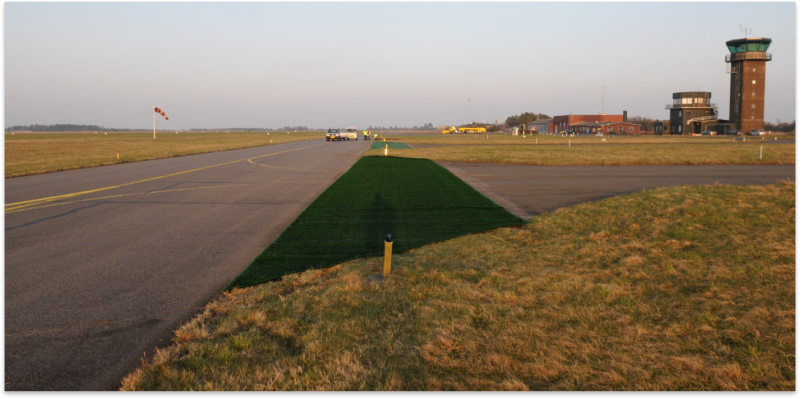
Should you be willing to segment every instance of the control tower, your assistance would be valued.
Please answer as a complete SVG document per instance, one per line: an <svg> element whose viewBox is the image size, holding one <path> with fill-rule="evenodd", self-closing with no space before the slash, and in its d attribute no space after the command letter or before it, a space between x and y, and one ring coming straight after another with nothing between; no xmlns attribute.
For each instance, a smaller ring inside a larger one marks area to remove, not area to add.
<svg viewBox="0 0 800 398"><path fill-rule="evenodd" d="M764 129L764 107L766 62L771 61L772 55L766 52L771 43L771 38L745 38L726 41L730 54L725 57L726 63L730 63L729 71L731 75L730 94L730 121L736 123L742 132L747 132Z"/></svg>

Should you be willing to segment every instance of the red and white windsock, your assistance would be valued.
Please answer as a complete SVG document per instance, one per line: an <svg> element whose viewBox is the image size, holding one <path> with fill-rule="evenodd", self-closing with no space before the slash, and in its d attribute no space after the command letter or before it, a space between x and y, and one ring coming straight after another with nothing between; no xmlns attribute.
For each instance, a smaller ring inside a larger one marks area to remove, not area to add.
<svg viewBox="0 0 800 398"><path fill-rule="evenodd" d="M156 107L154 107L154 111L157 113L161 114L166 120L170 120L169 119L166 115L160 108Z"/></svg>

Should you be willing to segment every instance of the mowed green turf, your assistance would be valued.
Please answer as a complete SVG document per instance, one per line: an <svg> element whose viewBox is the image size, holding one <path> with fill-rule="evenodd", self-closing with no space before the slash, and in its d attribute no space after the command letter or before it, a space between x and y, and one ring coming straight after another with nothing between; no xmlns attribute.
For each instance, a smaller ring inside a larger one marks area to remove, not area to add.
<svg viewBox="0 0 800 398"><path fill-rule="evenodd" d="M288 274L332 266L353 258L383 255L386 234L393 235L393 252L400 252L434 242L506 226L521 225L524 221L493 202L432 160L389 157L363 157L316 200L263 252L238 276L225 288L245 287L267 282Z"/></svg>
<svg viewBox="0 0 800 398"><path fill-rule="evenodd" d="M404 143L398 142L390 142L376 141L371 145L370 149L385 149L388 144L388 149L411 149L411 147Z"/></svg>

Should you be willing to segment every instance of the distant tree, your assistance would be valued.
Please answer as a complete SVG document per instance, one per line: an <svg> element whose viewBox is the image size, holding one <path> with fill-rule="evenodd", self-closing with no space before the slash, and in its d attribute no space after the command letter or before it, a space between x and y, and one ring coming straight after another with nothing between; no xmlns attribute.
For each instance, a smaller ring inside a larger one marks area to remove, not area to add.
<svg viewBox="0 0 800 398"><path fill-rule="evenodd" d="M524 124L532 122L541 119L546 119L551 117L547 115L540 113L536 114L532 112L525 112L521 114L509 116L506 120L506 125L510 127Z"/></svg>
<svg viewBox="0 0 800 398"><path fill-rule="evenodd" d="M786 122L781 122L779 118L776 123L764 122L764 129L770 131L787 132L791 132L795 131L795 120L790 123Z"/></svg>
<svg viewBox="0 0 800 398"><path fill-rule="evenodd" d="M657 120L645 117L634 116L628 118L628 122L637 124L641 125L641 130L647 132L652 132L654 129L654 124Z"/></svg>
<svg viewBox="0 0 800 398"><path fill-rule="evenodd" d="M43 125L35 124L33 125L21 125L8 127L4 130L7 132L18 131L47 132L58 132L81 131L131 131L135 129L119 129L107 128L96 125L87 125L65 124Z"/></svg>

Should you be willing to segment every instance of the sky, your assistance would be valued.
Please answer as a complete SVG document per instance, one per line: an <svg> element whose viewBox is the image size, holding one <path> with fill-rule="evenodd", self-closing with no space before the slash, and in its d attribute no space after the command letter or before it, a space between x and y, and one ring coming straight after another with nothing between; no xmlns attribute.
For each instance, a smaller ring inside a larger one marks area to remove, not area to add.
<svg viewBox="0 0 800 398"><path fill-rule="evenodd" d="M112 128L152 128L152 103L166 112L170 120L157 119L157 129L306 126L314 128L384 126L447 125L498 120L527 111L551 115L611 113L667 119L673 91L710 91L723 119L728 117L730 75L726 73L726 41L743 37L739 24L752 27L752 37L772 37L772 61L767 63L765 120L795 120L796 53L796 9L794 3L249 3L7 3L4 9L5 126L36 124L94 124Z"/></svg>

